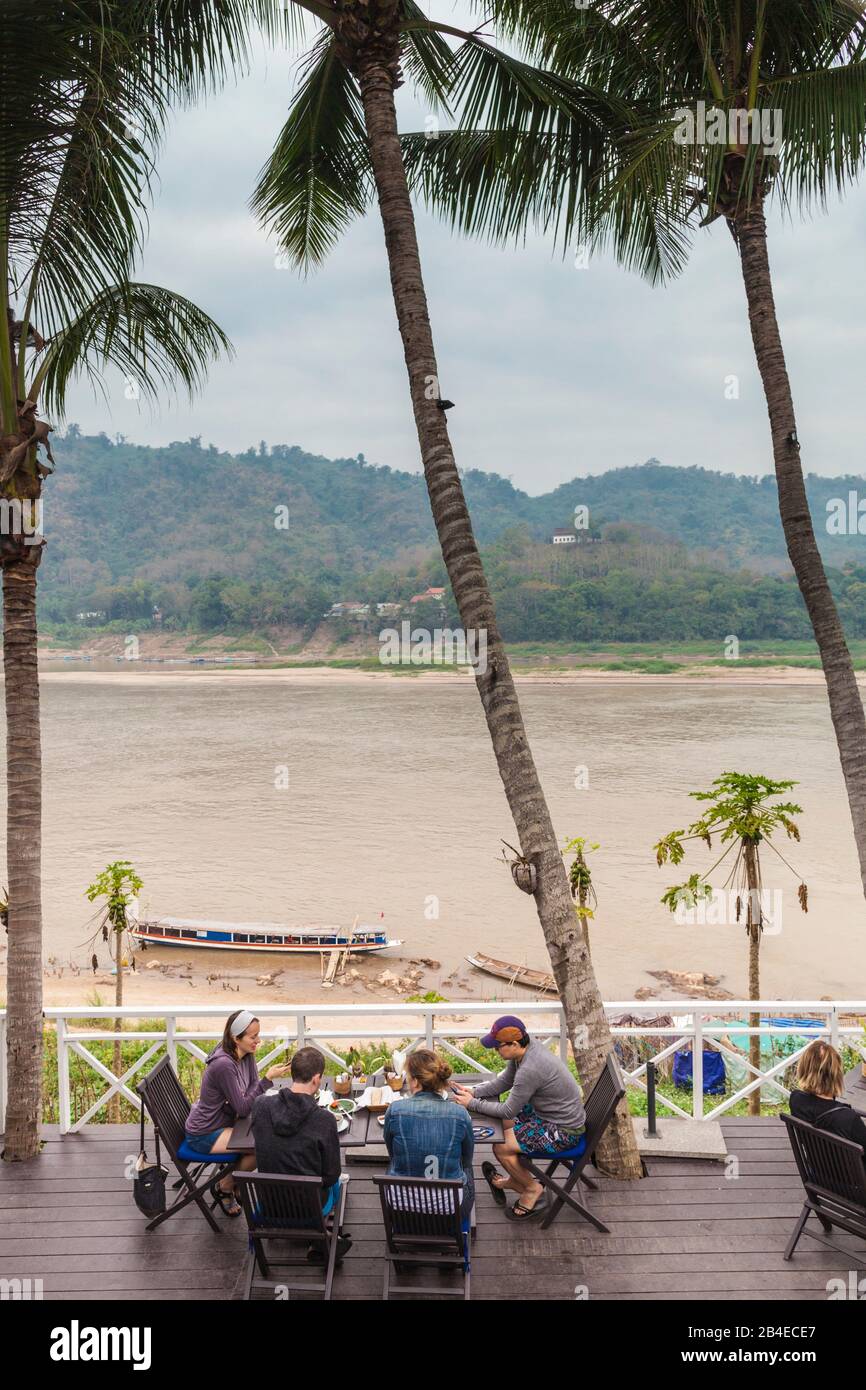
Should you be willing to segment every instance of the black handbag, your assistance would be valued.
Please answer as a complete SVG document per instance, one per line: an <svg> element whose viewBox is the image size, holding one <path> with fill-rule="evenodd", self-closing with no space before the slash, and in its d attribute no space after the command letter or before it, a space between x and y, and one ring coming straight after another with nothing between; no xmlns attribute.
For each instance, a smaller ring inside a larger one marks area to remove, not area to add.
<svg viewBox="0 0 866 1390"><path fill-rule="evenodd" d="M166 1211L166 1180L168 1176L168 1169L162 1165L159 1135L159 1130L155 1126L156 1162L150 1162L145 1147L144 1126L145 1122L144 1109L142 1105L140 1123L140 1151L135 1167L135 1175L133 1181L133 1194L136 1205L142 1214L153 1217Z"/></svg>

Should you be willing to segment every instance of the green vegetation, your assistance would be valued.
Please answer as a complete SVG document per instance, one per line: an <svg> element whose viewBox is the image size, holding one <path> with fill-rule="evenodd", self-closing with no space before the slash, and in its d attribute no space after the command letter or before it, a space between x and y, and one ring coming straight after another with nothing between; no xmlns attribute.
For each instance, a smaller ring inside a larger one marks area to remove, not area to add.
<svg viewBox="0 0 866 1390"><path fill-rule="evenodd" d="M53 498L50 539L40 571L40 625L57 646L73 649L98 633L190 632L190 652L206 653L210 635L230 635L229 648L273 655L263 635L281 628L279 651L312 634L333 602L351 600L371 605L372 618L329 621L331 657L350 639L361 638L374 652L378 630L399 620L375 615L376 603L402 603L429 586L446 587L446 606L414 604L410 615L417 626L457 625L457 616L435 540L421 476L372 466L362 457L329 461L292 446L260 446L234 458L195 439L157 449L83 435L72 425L57 449L63 486ZM744 479L703 469L668 468L654 462L576 481L533 499L495 475L469 471L463 480L505 638L520 661L533 653L593 653L626 644L612 669L667 673L671 644L706 644L707 659L722 663L724 638L735 633L744 656L751 642L800 643L804 664L818 666L803 602L787 570L773 479ZM829 578L849 638L866 640L866 536L828 537L820 524L829 498L848 495L852 479L810 479L808 487L826 560L835 566ZM553 547L552 530L569 524L578 501L590 507L592 543Z"/></svg>
<svg viewBox="0 0 866 1390"><path fill-rule="evenodd" d="M69 1062L72 1122L78 1119L105 1093L106 1085L88 1063L76 1053L70 1052ZM47 1025L44 1030L45 1058L43 1092L43 1123L59 1123L57 1040L54 1028ZM339 1053L348 1067L350 1053L369 1071L375 1070L398 1046L402 1050L409 1044L407 1038L398 1045L385 1041L365 1043ZM182 1086L192 1100L198 1095L203 1064L183 1049L178 1049L177 1070ZM493 1072L500 1070L499 1054L483 1048L478 1040L453 1038L452 1042L469 1058ZM670 1079L659 1075L656 1084L659 1116L667 1113L662 1100L666 1095L688 1112L691 1108L691 1091L674 1087ZM145 1054L149 1043L126 1038L122 1043L122 1067L124 1072ZM86 1048L109 1069L113 1069L115 1042L109 1041L85 1043ZM646 1115L646 1094L636 1087L628 1091L629 1109L633 1115ZM160 1018L124 1021L124 1031L157 1031L163 1025ZM137 1121L137 1112L123 1097L114 1113L121 1124ZM76 1026L91 1031L109 1031L106 1019L79 1020ZM778 1060L793 1048L796 1039L774 1040L774 1059ZM862 1060L854 1048L842 1047L843 1067L848 1070ZM472 1069L458 1057L450 1056L449 1060L456 1075L470 1075ZM89 1123L102 1124L113 1122L106 1106L94 1115ZM780 1106L762 1100L761 1114L777 1114ZM748 1101L740 1101L728 1114L743 1115L748 1113ZM444 1002L438 995L432 996L416 996L406 1002ZM725 1097L705 1096L704 1109L712 1109ZM161 1048L143 1070L148 1071L165 1053ZM793 1073L779 1078L790 1088L793 1084ZM103 1002L97 994L88 1001L99 1008ZM731 1095L736 1088L729 1083L724 1095ZM574 1075L579 1076L572 1058L569 1066ZM290 1059L295 1049L292 1045L284 1053ZM213 1045L219 1040L215 1033Z"/></svg>

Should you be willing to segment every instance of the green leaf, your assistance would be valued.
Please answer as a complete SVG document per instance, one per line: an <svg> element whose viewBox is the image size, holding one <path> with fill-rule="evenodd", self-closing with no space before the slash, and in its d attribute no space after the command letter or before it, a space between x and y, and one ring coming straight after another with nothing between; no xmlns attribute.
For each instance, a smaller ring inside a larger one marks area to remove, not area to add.
<svg viewBox="0 0 866 1390"><path fill-rule="evenodd" d="M191 394L200 388L208 364L222 354L231 354L231 345L223 332L207 314L184 297L152 284L130 283L104 289L51 343L35 385L48 411L63 416L68 386L83 374L100 383L107 368L115 368L136 384L142 398L158 403L163 391L182 385Z"/></svg>
<svg viewBox="0 0 866 1390"><path fill-rule="evenodd" d="M356 82L339 58L330 31L325 31L307 59L301 84L269 162L260 175L251 204L264 226L274 233L281 248L302 268L320 263L354 218L364 213L372 197L372 181L362 108Z"/></svg>

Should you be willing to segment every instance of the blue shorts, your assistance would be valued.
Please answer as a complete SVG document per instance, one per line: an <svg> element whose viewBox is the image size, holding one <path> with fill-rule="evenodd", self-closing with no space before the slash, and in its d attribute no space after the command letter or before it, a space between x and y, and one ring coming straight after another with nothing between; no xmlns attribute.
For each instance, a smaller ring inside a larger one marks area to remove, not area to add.
<svg viewBox="0 0 866 1390"><path fill-rule="evenodd" d="M227 1126L224 1126L205 1134L191 1135L187 1132L185 1139L186 1144L197 1153L208 1154L212 1151L214 1145Z"/></svg>

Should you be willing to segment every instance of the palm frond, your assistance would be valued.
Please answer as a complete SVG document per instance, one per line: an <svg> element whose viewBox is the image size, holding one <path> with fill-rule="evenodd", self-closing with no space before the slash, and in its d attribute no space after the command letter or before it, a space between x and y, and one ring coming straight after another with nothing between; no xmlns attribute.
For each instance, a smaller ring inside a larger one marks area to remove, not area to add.
<svg viewBox="0 0 866 1390"><path fill-rule="evenodd" d="M402 0L401 7L404 19L401 29L403 43L402 64L408 76L435 110L441 108L449 112L448 93L452 56L452 49L442 34L438 33L415 0Z"/></svg>
<svg viewBox="0 0 866 1390"><path fill-rule="evenodd" d="M330 31L325 30L311 52L287 120L268 163L260 174L250 205L265 227L275 234L279 245L297 265L308 268L321 262L355 217L364 213L371 200L372 185L363 112L356 82L340 59Z"/></svg>
<svg viewBox="0 0 866 1390"><path fill-rule="evenodd" d="M858 176L866 153L866 60L792 76L764 85L762 102L777 109L782 141L780 152L780 177L785 190L803 204L813 201L823 204L831 187L841 190Z"/></svg>
<svg viewBox="0 0 866 1390"><path fill-rule="evenodd" d="M157 404L164 393L182 386L191 396L203 383L208 365L223 354L232 355L231 343L219 327L207 314L187 299L161 287L144 283L129 283L105 288L49 343L45 359L31 388L31 399L40 396L47 412L63 416L69 385L84 375L105 392L104 374L110 367L121 372L137 397Z"/></svg>

